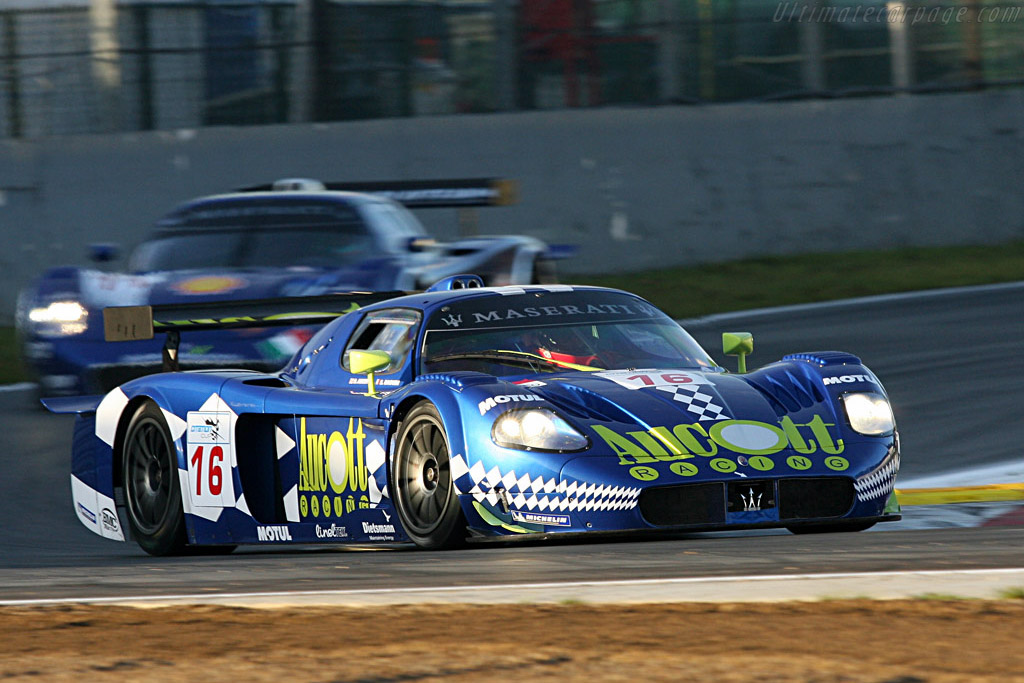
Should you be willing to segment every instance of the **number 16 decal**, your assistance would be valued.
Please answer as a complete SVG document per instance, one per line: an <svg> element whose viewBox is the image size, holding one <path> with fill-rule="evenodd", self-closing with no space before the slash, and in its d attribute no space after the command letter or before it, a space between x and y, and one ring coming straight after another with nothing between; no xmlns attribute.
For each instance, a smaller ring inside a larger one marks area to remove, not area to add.
<svg viewBox="0 0 1024 683"><path fill-rule="evenodd" d="M187 463L189 496L193 507L233 507L235 503L232 481L232 453L230 416L222 413L208 412L190 412L188 416Z"/></svg>
<svg viewBox="0 0 1024 683"><path fill-rule="evenodd" d="M593 373L596 376L611 380L622 386L633 390L647 388L671 387L685 385L710 384L712 383L701 375L678 371L640 370L615 370Z"/></svg>

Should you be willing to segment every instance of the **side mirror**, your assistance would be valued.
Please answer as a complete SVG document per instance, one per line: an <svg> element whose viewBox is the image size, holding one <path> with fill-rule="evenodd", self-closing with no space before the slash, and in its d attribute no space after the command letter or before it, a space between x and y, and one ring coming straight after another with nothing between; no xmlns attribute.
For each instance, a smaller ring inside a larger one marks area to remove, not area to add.
<svg viewBox="0 0 1024 683"><path fill-rule="evenodd" d="M737 332L733 333L723 333L722 337L723 349L724 354L730 356L738 356L738 373L747 373L746 364L746 356L753 352L753 337L751 333L747 332Z"/></svg>
<svg viewBox="0 0 1024 683"><path fill-rule="evenodd" d="M353 349L347 352L346 357L347 365L350 371L355 374L367 374L368 388L367 395L376 397L375 378L375 373L391 364L392 360L386 351Z"/></svg>
<svg viewBox="0 0 1024 683"><path fill-rule="evenodd" d="M89 245L89 256L91 260L97 263L104 263L112 261L120 257L120 246L117 244L108 244L98 243Z"/></svg>

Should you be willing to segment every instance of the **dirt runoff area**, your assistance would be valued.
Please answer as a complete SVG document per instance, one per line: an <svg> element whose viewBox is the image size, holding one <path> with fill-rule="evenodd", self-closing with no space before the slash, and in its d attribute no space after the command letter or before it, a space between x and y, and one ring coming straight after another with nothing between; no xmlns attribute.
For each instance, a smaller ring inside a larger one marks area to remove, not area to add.
<svg viewBox="0 0 1024 683"><path fill-rule="evenodd" d="M587 604L274 609L252 609L208 606L151 608L76 606L60 607L0 608L0 680L5 681L343 681L383 683L417 681L772 681L905 683L959 681L1024 681L1024 600L984 601L931 599L899 601L851 600L791 603L674 604L601 606Z"/></svg>

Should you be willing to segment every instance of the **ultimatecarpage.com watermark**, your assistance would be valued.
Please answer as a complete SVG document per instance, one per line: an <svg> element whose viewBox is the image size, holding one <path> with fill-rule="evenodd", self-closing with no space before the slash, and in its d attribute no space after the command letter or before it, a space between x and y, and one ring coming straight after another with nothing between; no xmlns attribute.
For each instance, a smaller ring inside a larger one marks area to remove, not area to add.
<svg viewBox="0 0 1024 683"><path fill-rule="evenodd" d="M849 5L842 7L823 6L812 2L779 2L773 17L773 22L844 23L864 22L913 24L994 23L1012 23L1024 18L1024 6L1003 5L972 8L964 6L910 6L902 2L891 2L884 6Z"/></svg>

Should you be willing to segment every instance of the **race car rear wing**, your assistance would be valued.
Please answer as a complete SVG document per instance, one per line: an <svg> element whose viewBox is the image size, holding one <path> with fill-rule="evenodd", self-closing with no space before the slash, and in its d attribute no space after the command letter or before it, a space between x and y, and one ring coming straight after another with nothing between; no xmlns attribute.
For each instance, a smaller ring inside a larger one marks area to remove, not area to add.
<svg viewBox="0 0 1024 683"><path fill-rule="evenodd" d="M145 340L153 339L156 333L162 332L167 334L163 352L163 372L178 371L178 350L181 332L188 331L284 326L322 325L337 317L373 303L390 299L412 293L403 291L383 291L379 292L350 292L304 297L289 297L270 299L111 307L103 309L105 340L111 342Z"/></svg>
<svg viewBox="0 0 1024 683"><path fill-rule="evenodd" d="M331 190L367 193L387 197L412 209L431 208L462 208L488 206L506 206L518 202L518 185L514 180L491 178L470 178L402 181L336 182L324 182L312 179L291 178L278 180L273 183L240 188L237 192L304 191Z"/></svg>

